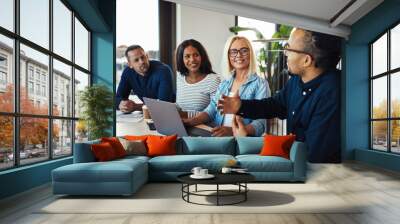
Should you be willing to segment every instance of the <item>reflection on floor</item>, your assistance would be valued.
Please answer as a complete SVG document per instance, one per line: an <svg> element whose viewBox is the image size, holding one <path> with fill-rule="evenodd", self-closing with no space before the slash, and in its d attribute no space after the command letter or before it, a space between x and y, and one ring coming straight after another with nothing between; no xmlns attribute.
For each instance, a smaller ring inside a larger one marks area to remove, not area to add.
<svg viewBox="0 0 400 224"><path fill-rule="evenodd" d="M317 164L310 165L308 183L316 184L323 187L348 202L355 201L368 205L362 209L361 213L351 214L346 213L326 214L307 213L299 214L41 214L33 213L41 206L54 200L50 186L46 185L0 202L0 223L27 223L31 224L68 223L113 223L117 224L136 223L144 224L151 223L173 224L180 223L194 223L204 224L211 223L215 224L224 223L234 224L241 223L251 224L256 223L345 223L378 223L382 224L395 223L400 223L400 174L391 172L357 163L350 163L325 165Z"/></svg>

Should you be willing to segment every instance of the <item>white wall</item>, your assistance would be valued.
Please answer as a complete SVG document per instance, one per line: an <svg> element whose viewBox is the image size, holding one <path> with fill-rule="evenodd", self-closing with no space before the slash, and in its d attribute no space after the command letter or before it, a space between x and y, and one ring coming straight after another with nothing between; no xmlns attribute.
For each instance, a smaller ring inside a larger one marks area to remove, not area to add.
<svg viewBox="0 0 400 224"><path fill-rule="evenodd" d="M235 26L235 15L229 15L211 11L204 10L178 4L177 7L177 47L183 40L190 39L194 39L200 42L206 49L210 58L213 68L216 73L221 75L221 60L223 48L226 41L229 36L234 35L229 31L229 27Z"/></svg>

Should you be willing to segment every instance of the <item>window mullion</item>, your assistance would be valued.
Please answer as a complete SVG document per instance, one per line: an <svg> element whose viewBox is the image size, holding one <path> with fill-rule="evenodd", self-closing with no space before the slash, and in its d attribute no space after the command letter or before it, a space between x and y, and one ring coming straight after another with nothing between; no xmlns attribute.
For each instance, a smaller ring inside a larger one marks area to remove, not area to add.
<svg viewBox="0 0 400 224"><path fill-rule="evenodd" d="M71 21L72 25L72 30L71 34L72 36L71 40L72 50L71 48L72 62L73 66L70 68L72 69L71 74L71 88L72 94L71 98L72 102L71 109L71 117L75 118L75 70L75 18L75 13L76 12L72 11ZM74 154L75 136L75 130L76 122L74 119L72 122L71 145L72 155Z"/></svg>
<svg viewBox="0 0 400 224"><path fill-rule="evenodd" d="M387 98L388 98L387 102L388 102L387 106L388 114L388 118L391 118L391 101L391 74L387 74ZM390 69L390 29L387 33L387 71L391 70ZM391 152L391 144L392 146L391 133L392 121L390 120L388 120L387 124L388 144L388 152Z"/></svg>
<svg viewBox="0 0 400 224"><path fill-rule="evenodd" d="M52 119L53 113L53 96L52 92L53 86L53 59L52 55L49 55L49 61L48 82L48 86L49 108L48 112L50 117L48 120L48 145L49 159L53 159L53 117ZM50 52L53 52L53 0L49 0L49 48Z"/></svg>

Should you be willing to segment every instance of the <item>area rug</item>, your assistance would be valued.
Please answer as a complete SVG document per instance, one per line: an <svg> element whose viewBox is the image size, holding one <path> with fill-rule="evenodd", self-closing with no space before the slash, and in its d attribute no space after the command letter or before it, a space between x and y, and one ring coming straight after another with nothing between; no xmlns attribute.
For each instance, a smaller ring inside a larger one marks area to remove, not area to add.
<svg viewBox="0 0 400 224"><path fill-rule="evenodd" d="M208 206L192 204L183 201L181 195L181 185L176 183L151 183L145 185L134 195L130 197L76 197L68 196L56 197L55 200L48 203L35 212L37 213L74 214L101 214L150 213L360 213L360 209L357 205L349 203L322 187L315 184L267 184L263 183L257 184L248 184L249 189L247 201L236 205L216 206ZM215 195L206 197L200 196L193 196L190 199L198 203L203 203L212 204L216 202ZM201 185L198 190L209 190L216 189L214 185ZM234 197L224 197L222 202L226 203L239 199ZM230 187L225 187L226 191Z"/></svg>

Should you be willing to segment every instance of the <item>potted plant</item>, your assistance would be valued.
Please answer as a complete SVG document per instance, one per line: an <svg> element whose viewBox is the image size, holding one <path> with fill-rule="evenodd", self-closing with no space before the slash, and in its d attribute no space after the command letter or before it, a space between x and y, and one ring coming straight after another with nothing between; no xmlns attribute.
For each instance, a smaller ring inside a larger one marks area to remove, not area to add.
<svg viewBox="0 0 400 224"><path fill-rule="evenodd" d="M94 84L96 85L89 86L79 93L79 105L81 109L81 120L78 124L84 124L87 128L89 141L90 140L96 139L107 136L110 136L110 134L107 130L112 126L113 104L113 94L106 86L98 84Z"/></svg>

